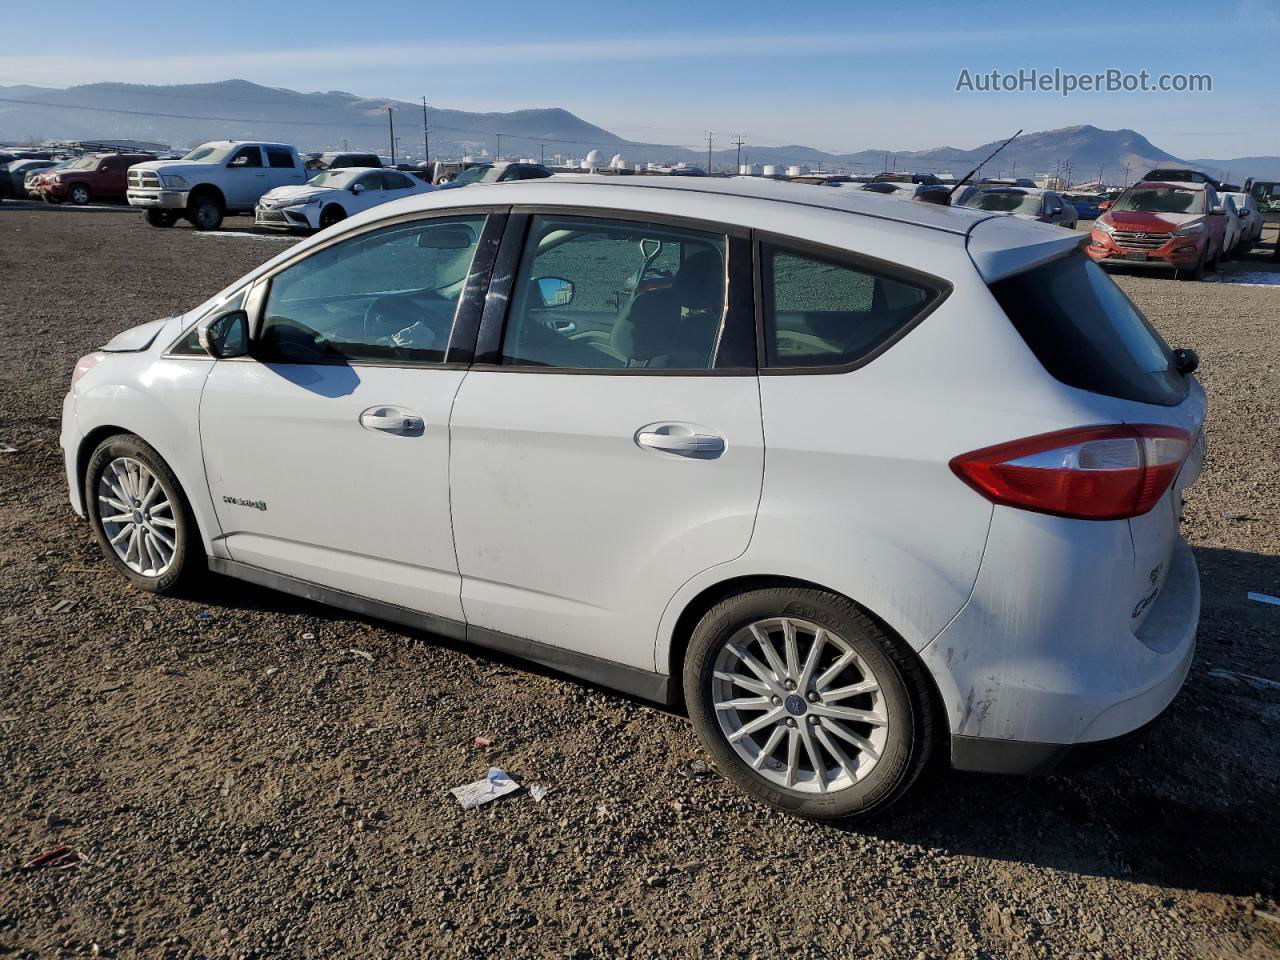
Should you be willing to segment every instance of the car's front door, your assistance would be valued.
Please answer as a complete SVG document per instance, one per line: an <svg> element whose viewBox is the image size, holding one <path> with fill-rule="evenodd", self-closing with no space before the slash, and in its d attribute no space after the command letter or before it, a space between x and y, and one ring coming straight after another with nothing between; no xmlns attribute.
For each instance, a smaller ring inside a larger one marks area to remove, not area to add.
<svg viewBox="0 0 1280 960"><path fill-rule="evenodd" d="M451 422L451 486L463 605L468 626L545 643L653 671L657 625L667 603L688 579L747 550L763 480L763 441L755 349L748 241L709 227L593 215L533 215L517 264L508 239L495 269L476 359L455 400Z"/></svg>
<svg viewBox="0 0 1280 960"><path fill-rule="evenodd" d="M408 609L461 621L458 574L450 522L448 415L466 367L443 363L455 316L464 316L472 299L462 294L487 222L485 214L426 218L372 229L322 248L278 270L250 300L261 302L250 357L215 362L200 403L200 426L206 473L227 553L236 561Z"/></svg>
<svg viewBox="0 0 1280 960"><path fill-rule="evenodd" d="M227 162L228 175L225 179L224 193L228 209L237 210L252 209L261 195L269 189L267 172L264 167L261 148L256 145L247 145L237 149Z"/></svg>

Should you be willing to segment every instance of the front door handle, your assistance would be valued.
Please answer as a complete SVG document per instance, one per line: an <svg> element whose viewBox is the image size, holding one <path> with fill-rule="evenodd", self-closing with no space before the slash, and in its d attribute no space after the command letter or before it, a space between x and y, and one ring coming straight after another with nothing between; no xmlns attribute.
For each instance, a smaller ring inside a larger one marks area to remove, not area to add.
<svg viewBox="0 0 1280 960"><path fill-rule="evenodd" d="M673 422L651 424L641 428L635 434L635 443L641 448L693 459L715 459L722 455L727 447L724 437L691 424Z"/></svg>
<svg viewBox="0 0 1280 960"><path fill-rule="evenodd" d="M366 429L376 432L390 435L415 437L423 434L425 430L425 422L420 416L398 407L388 406L380 406L367 409L359 415L359 424Z"/></svg>

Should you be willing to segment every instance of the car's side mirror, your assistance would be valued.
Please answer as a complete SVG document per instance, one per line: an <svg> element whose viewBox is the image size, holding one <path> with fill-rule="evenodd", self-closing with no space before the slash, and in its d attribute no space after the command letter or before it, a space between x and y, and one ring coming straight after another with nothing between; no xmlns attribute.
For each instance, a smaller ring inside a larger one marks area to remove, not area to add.
<svg viewBox="0 0 1280 960"><path fill-rule="evenodd" d="M1173 350L1173 356L1175 368L1181 374L1189 374L1193 372L1198 368L1199 362L1198 354L1194 350L1190 349L1181 348Z"/></svg>
<svg viewBox="0 0 1280 960"><path fill-rule="evenodd" d="M365 184L357 182L351 185L350 190L352 193L357 195L365 190Z"/></svg>
<svg viewBox="0 0 1280 960"><path fill-rule="evenodd" d="M561 307L569 305L573 300L576 287L572 281L557 277L536 277L533 281L541 301L539 305L543 308Z"/></svg>
<svg viewBox="0 0 1280 960"><path fill-rule="evenodd" d="M201 347L211 356L216 359L226 359L248 355L249 344L249 325L248 314L243 310L235 310L203 321L198 325L197 334Z"/></svg>
<svg viewBox="0 0 1280 960"><path fill-rule="evenodd" d="M1225 215L1226 211L1225 207L1221 206L1215 206L1210 210L1210 214L1216 216Z"/></svg>

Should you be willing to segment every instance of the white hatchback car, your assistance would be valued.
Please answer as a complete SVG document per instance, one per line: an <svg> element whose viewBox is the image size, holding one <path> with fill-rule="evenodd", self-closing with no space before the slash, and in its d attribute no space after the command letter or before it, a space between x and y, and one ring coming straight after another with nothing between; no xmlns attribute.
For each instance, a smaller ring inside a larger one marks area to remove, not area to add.
<svg viewBox="0 0 1280 960"><path fill-rule="evenodd" d="M1197 567L1178 530L1181 493L1200 473L1205 402L1190 351L1171 351L1118 288L1062 229L976 211L763 181L580 177L440 192L380 207L290 249L187 314L135 327L77 363L61 432L73 508L88 519L107 559L140 588L163 592L202 568L507 652L655 701L684 701L703 742L730 780L774 806L818 819L866 812L901 796L936 751L961 770L1044 772L1072 748L1129 733L1160 714L1180 689L1192 660L1200 597Z"/></svg>
<svg viewBox="0 0 1280 960"><path fill-rule="evenodd" d="M309 230L324 229L350 216L378 205L410 196L434 191L436 187L414 176L393 169L352 167L322 171L302 185L287 185L273 189L260 198L255 209L255 222L257 226Z"/></svg>

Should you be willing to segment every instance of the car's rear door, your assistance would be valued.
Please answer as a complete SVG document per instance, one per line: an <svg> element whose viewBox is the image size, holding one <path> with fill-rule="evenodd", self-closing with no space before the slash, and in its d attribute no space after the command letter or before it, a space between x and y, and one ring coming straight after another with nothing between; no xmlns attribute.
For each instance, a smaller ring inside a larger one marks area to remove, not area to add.
<svg viewBox="0 0 1280 960"><path fill-rule="evenodd" d="M494 274L474 365L460 387L451 415L451 483L454 531L468 632L482 640L486 631L531 640L653 671L657 626L667 602L690 577L746 551L757 509L763 476L763 441L755 351L749 243L745 235L701 224L609 213L531 211L513 216Z"/></svg>
<svg viewBox="0 0 1280 960"><path fill-rule="evenodd" d="M449 512L449 411L466 366L445 360L454 322L475 331L502 213L472 212L393 222L347 235L283 266L261 282L249 299L250 315L258 318L250 357L216 361L205 384L200 411L200 433L207 478L226 551L234 562L461 623L458 574Z"/></svg>

